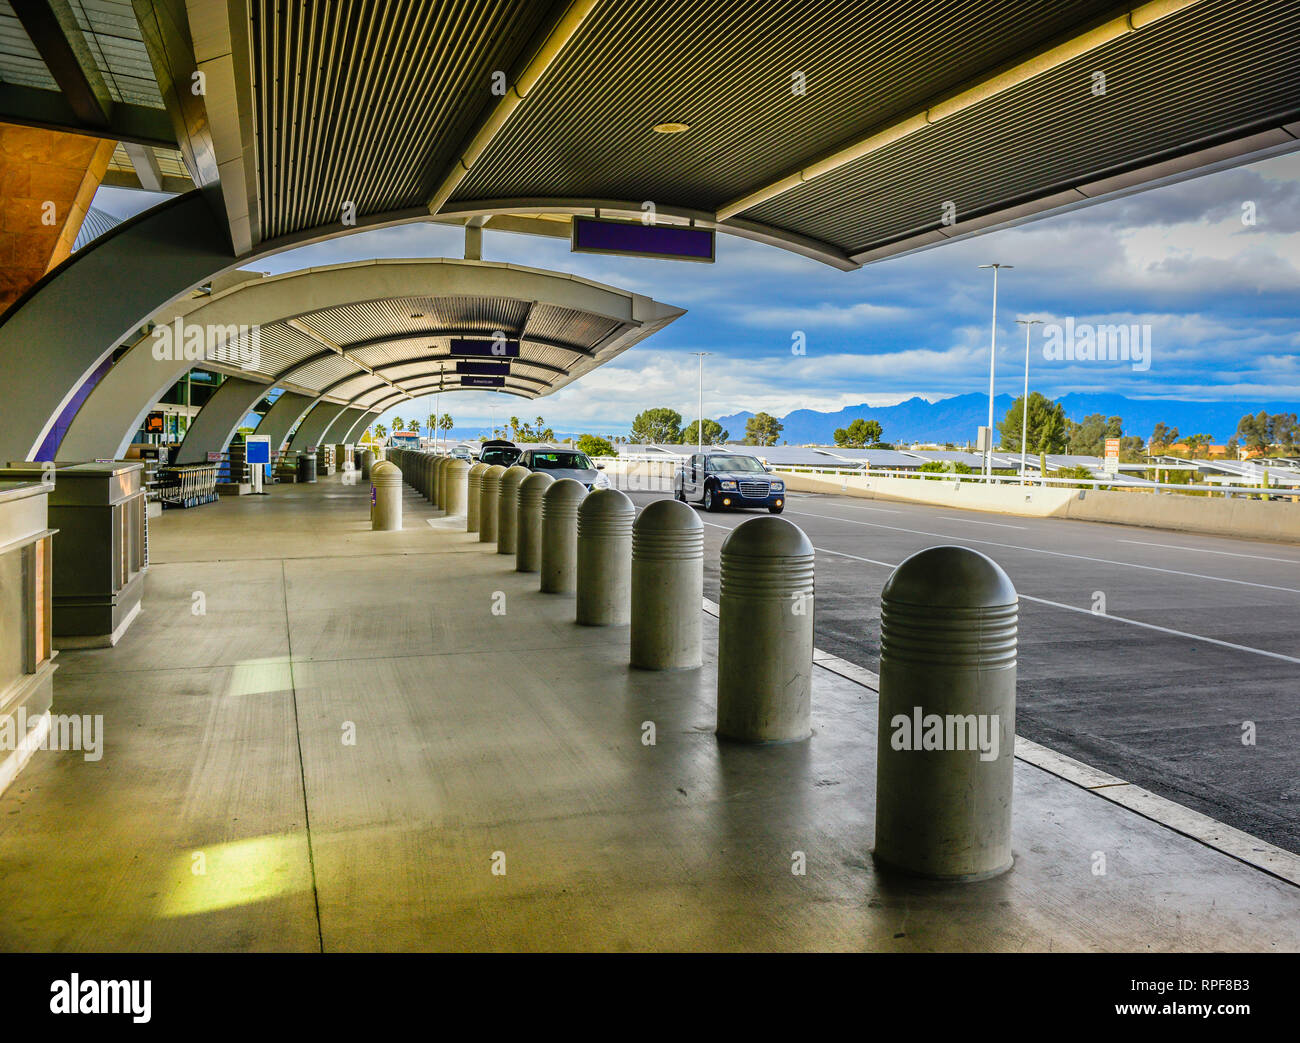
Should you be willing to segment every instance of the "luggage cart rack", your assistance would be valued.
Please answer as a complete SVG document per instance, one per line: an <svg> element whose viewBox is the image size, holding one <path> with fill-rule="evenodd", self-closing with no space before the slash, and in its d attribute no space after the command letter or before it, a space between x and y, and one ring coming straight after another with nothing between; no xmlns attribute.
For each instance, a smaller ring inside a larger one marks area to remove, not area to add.
<svg viewBox="0 0 1300 1043"><path fill-rule="evenodd" d="M219 500L215 490L220 464L216 463L159 467L157 474L157 491L164 508L190 508Z"/></svg>

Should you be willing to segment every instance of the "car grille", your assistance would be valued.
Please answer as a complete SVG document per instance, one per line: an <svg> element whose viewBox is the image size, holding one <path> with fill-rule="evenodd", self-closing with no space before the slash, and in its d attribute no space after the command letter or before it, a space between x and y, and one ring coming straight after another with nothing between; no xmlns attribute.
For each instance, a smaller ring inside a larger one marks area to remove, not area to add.
<svg viewBox="0 0 1300 1043"><path fill-rule="evenodd" d="M769 484L761 482L745 482L743 481L739 483L739 490L742 496L749 499L765 499L769 494Z"/></svg>

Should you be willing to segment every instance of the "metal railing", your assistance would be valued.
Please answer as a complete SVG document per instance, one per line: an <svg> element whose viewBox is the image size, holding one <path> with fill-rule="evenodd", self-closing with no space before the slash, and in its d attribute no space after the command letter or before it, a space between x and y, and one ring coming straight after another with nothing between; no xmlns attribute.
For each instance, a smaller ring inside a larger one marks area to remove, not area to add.
<svg viewBox="0 0 1300 1043"><path fill-rule="evenodd" d="M1300 498L1300 481L1286 485L1271 480L1268 488L1243 482L1231 484L1226 480L1213 484L1167 483L1146 480L1134 481L1119 475L1105 478L1049 477L1037 474L1025 475L986 475L975 473L864 468L774 466L773 472L795 474L827 474L839 477L872 478L900 478L994 485L1006 485L1026 487L1096 489L1163 493L1201 493L1226 497L1239 496L1262 499L1283 498Z"/></svg>

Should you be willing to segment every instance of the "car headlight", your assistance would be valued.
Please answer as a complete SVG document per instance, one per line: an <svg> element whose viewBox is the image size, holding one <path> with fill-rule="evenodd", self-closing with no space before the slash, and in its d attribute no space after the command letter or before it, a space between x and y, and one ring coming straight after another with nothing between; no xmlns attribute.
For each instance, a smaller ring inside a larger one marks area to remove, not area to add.
<svg viewBox="0 0 1300 1043"><path fill-rule="evenodd" d="M725 480L720 482L720 487L725 490L734 490L738 487L736 481L727 481Z"/></svg>
<svg viewBox="0 0 1300 1043"><path fill-rule="evenodd" d="M770 487L772 492L780 492L784 491L784 482L773 482Z"/></svg>
<svg viewBox="0 0 1300 1043"><path fill-rule="evenodd" d="M593 489L607 489L610 487L608 478L603 474L598 472L593 482Z"/></svg>

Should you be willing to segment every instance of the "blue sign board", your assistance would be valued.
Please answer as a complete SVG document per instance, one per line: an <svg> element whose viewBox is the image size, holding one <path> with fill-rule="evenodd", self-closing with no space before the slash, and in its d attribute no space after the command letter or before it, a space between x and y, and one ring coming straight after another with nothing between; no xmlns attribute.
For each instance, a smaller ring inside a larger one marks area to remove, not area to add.
<svg viewBox="0 0 1300 1043"><path fill-rule="evenodd" d="M672 259L712 263L715 256L715 234L714 230L672 225L645 224L638 222L616 221L574 216L572 223L571 251Z"/></svg>
<svg viewBox="0 0 1300 1043"><path fill-rule="evenodd" d="M271 459L269 439L265 437L261 438L250 437L246 442L246 462L251 465L271 463Z"/></svg>

